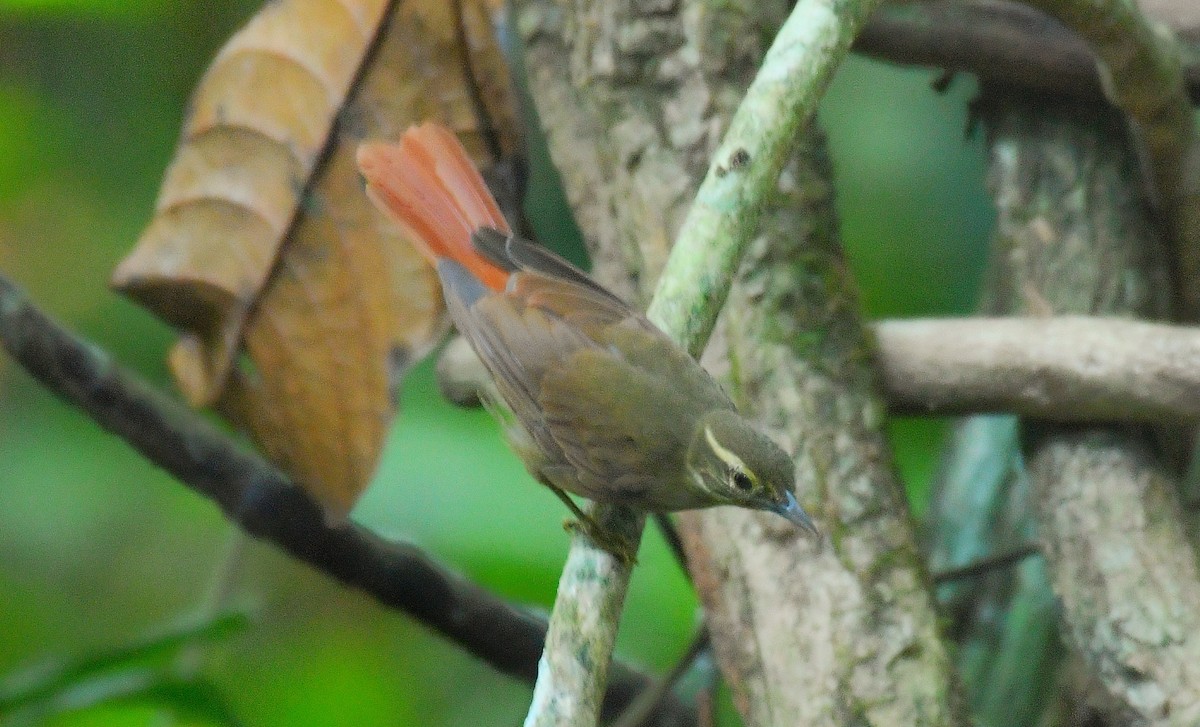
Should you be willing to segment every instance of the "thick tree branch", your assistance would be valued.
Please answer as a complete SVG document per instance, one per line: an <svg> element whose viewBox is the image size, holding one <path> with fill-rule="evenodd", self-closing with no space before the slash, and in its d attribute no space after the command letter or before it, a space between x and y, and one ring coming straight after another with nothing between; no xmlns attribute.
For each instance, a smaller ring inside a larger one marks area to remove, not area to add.
<svg viewBox="0 0 1200 727"><path fill-rule="evenodd" d="M1186 422L1200 420L1200 329L1109 318L1055 317L883 321L875 325L882 381L891 410L906 413L964 414L978 412L1009 412L1056 421Z"/></svg>
<svg viewBox="0 0 1200 727"><path fill-rule="evenodd" d="M887 4L875 12L854 44L855 52L903 65L921 65L976 74L984 81L1088 99L1103 97L1104 90L1095 57L1083 38L1043 13L1017 3L984 1L978 2L937 1ZM1194 57L1182 69L1191 100L1200 102L1200 57Z"/></svg>
<svg viewBox="0 0 1200 727"><path fill-rule="evenodd" d="M253 536L272 542L290 555L352 587L363 590L387 606L409 614L500 671L531 683L547 627L542 619L509 604L434 561L413 545L387 542L356 526L329 527L320 509L263 458L239 449L232 441L196 413L167 397L114 362L106 352L70 334L43 314L6 278L0 275L0 344L38 381L198 493L213 500L228 517ZM604 704L605 715L620 714L651 682L646 676L617 664ZM691 724L696 720L692 709L668 695L659 724Z"/></svg>
<svg viewBox="0 0 1200 727"><path fill-rule="evenodd" d="M740 379L734 389L740 404L797 452L798 492L833 535L823 551L777 518L725 507L679 518L695 582L709 613L716 654L748 724L956 725L953 681L903 503L886 454L880 407L869 392L874 375L851 281L838 249L830 195L829 169L817 131L797 133L790 162L780 177L768 181L772 199L751 249L748 282L737 286L725 308L738 304L737 323L723 327L739 337L710 346L715 351L731 350ZM706 174L738 177L743 163L775 163L754 145L714 154L735 107L788 3L756 0L584 4L522 0L519 25L524 31L532 87L555 159L601 278L632 300L651 286ZM747 230L739 228L727 237L737 242ZM732 213L733 207L702 212Z"/></svg>
<svg viewBox="0 0 1200 727"><path fill-rule="evenodd" d="M1072 422L1186 423L1200 421L1200 329L1125 319L1078 316L1027 317L884 320L871 325L876 339L877 368L889 412L907 415L955 415L989 413L1012 413L1046 420ZM469 347L454 339L439 358L439 383L446 396L460 405L479 406L478 390L487 383L487 372Z"/></svg>
<svg viewBox="0 0 1200 727"><path fill-rule="evenodd" d="M708 157L707 172L684 218L648 309L648 316L668 334L695 355L704 348L746 246L759 231L760 214L776 192L780 175L834 70L849 49L850 42L876 2L872 0L800 0L781 27L731 120L722 141ZM534 702L526 724L592 725L596 721L593 696L604 675L604 661L597 659L597 644L611 644L617 625L617 615L627 573L589 554L586 539L577 539L563 575ZM529 44L537 46L539 36L563 36L565 8L528 3L519 23ZM784 697L773 695L759 715L787 709ZM657 26L642 25L663 37L676 31L662 17ZM598 12L601 29L615 26L616 13ZM641 521L628 517L633 526L622 534L639 538ZM708 19L722 33L736 33L737 27L720 28L721 17ZM580 668L579 651L591 656L587 668ZM694 96L687 101L708 105L706 98ZM576 58L587 46L572 48L571 57ZM641 67L642 82L650 80L649 70ZM534 67L539 61L536 47L530 54ZM562 65L566 54L552 61ZM572 18L577 25L590 19ZM535 77L534 94L541 90ZM699 52L719 49L710 45Z"/></svg>

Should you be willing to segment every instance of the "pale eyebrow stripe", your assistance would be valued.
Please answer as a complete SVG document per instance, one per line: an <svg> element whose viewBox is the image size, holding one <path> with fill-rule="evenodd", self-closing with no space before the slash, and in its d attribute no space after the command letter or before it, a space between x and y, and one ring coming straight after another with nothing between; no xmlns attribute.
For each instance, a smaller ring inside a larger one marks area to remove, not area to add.
<svg viewBox="0 0 1200 727"><path fill-rule="evenodd" d="M748 469L740 458L735 454L721 445L716 439L711 430L711 428L706 426L705 431L706 439L709 445L717 456L728 465L743 472L748 472Z"/></svg>

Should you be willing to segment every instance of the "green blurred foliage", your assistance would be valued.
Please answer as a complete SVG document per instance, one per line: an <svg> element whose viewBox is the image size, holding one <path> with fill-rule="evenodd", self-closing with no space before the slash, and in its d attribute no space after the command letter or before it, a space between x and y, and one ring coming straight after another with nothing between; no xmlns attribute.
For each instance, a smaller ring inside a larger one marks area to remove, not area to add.
<svg viewBox="0 0 1200 727"><path fill-rule="evenodd" d="M64 17L120 18L124 20L139 18L154 19L169 11L171 0L0 0L0 13L16 15L24 14L29 16L42 15L56 15Z"/></svg>
<svg viewBox="0 0 1200 727"><path fill-rule="evenodd" d="M148 314L107 291L106 279L149 217L162 169L171 155L188 92L219 45L256 7L247 0L213 3L200 0L6 0L0 3L0 269L26 287L39 303L155 381L168 385L163 358L172 333ZM0 677L115 649L187 614L201 612L235 535L210 503L195 496L42 390L0 356L0 665ZM205 648L200 668L246 725L512 725L524 714L529 688L497 675L412 622L290 561L267 546L250 543L232 571L232 600L253 612L254 626ZM930 90L931 74L852 60L835 81L821 115L831 141L846 246L871 316L955 313L970 309L992 216L983 189L979 142L964 138L970 83L959 80L943 95ZM355 512L355 519L387 536L413 540L501 595L547 608L566 547L561 504L529 480L484 413L454 410L437 397L429 365L423 365L406 382L401 414L375 482ZM618 650L624 657L662 671L684 647L696 624L696 600L656 534L650 535L636 572ZM899 465L920 508L940 433L938 423L894 422ZM163 705L135 700L64 714L54 726L169 724ZM535 211L554 229L566 230L560 209ZM553 183L545 168L534 171L535 183Z"/></svg>

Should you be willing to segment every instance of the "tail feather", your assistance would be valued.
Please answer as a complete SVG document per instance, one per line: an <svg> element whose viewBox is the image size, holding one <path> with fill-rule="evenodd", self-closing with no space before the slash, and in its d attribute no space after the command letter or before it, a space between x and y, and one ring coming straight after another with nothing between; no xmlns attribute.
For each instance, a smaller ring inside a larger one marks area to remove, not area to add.
<svg viewBox="0 0 1200 727"><path fill-rule="evenodd" d="M479 254L472 245L471 234L480 228L489 227L508 233L509 227L481 176L454 134L444 127L428 122L406 130L397 144L367 143L360 146L357 153L358 167L368 182L367 193L378 207L407 230L414 244L436 266L439 259L448 258L456 261L490 289L501 290L509 274Z"/></svg>

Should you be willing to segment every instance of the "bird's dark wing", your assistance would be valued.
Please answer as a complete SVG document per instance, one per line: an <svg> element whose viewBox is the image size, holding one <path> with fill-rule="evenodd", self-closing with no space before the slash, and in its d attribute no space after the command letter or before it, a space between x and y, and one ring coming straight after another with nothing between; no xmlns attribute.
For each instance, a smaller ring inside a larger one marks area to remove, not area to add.
<svg viewBox="0 0 1200 727"><path fill-rule="evenodd" d="M624 302L593 279L585 272L542 246L513 235L507 235L492 228L484 227L473 232L471 240L476 250L490 261L510 272L523 271L535 272L549 278L563 281L588 290L598 296L608 299L608 304L628 308Z"/></svg>
<svg viewBox="0 0 1200 727"><path fill-rule="evenodd" d="M666 386L689 392L689 397L697 416L715 409L734 409L733 405L727 394L703 367L682 348L651 323L645 320L645 326L627 325L608 326L601 330L602 341L607 347L621 351L622 357L626 362L654 376Z"/></svg>
<svg viewBox="0 0 1200 727"><path fill-rule="evenodd" d="M651 332L658 336L664 336L645 316L594 280L586 273L544 247L515 236L510 236L491 228L483 227L472 233L472 242L478 252L493 263L511 272L504 294L523 300L528 305L546 310L588 331L593 337L604 338L602 329L614 325L625 328Z"/></svg>
<svg viewBox="0 0 1200 727"><path fill-rule="evenodd" d="M678 503L661 501L665 493L674 497L686 495L687 486L680 489L678 479L684 475L686 454L695 417L690 415L688 402L681 396L678 389L623 360L619 352L603 348L581 349L543 376L539 401L546 427L571 470L565 473L574 478L576 491L593 499L614 500L655 510L678 509Z"/></svg>

